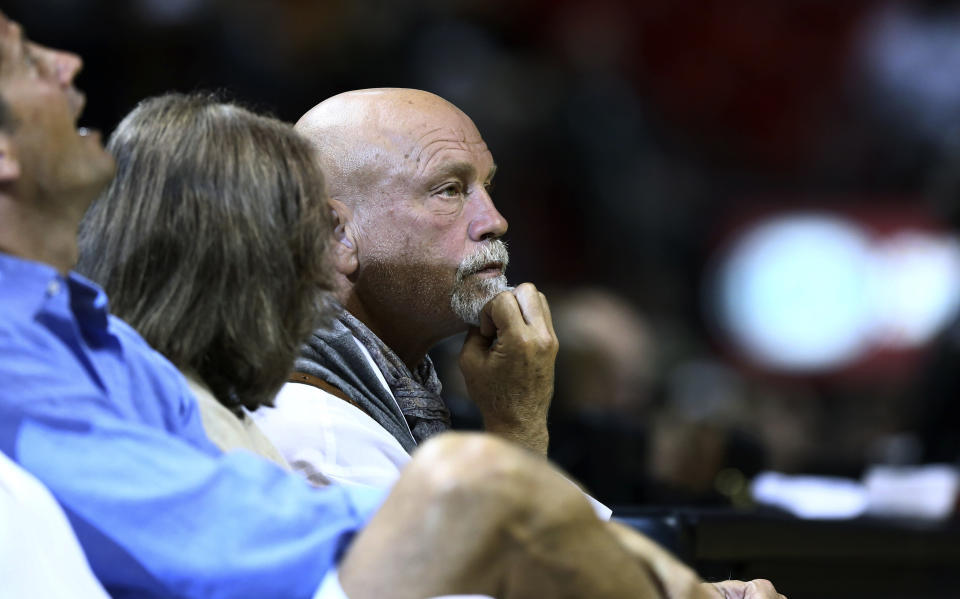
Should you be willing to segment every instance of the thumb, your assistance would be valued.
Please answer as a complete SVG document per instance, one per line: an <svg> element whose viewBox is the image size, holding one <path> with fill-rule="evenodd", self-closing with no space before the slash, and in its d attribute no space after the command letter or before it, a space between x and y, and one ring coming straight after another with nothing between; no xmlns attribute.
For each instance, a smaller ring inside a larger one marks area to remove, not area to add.
<svg viewBox="0 0 960 599"><path fill-rule="evenodd" d="M491 340L483 335L478 327L471 326L468 330L460 354L461 368L465 360L482 360L484 355L488 352L491 344Z"/></svg>
<svg viewBox="0 0 960 599"><path fill-rule="evenodd" d="M493 319L492 313L494 300L491 300L482 308L479 316L480 322L478 333L490 340L494 339L497 335L497 327Z"/></svg>

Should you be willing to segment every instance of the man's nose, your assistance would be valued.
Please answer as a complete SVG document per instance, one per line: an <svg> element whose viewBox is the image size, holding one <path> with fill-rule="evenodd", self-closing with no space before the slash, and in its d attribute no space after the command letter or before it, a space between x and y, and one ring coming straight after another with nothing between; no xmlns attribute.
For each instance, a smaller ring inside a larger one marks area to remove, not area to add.
<svg viewBox="0 0 960 599"><path fill-rule="evenodd" d="M82 59L77 55L69 52L61 51L54 51L55 57L55 71L58 81L63 85L71 85L74 79L83 67Z"/></svg>
<svg viewBox="0 0 960 599"><path fill-rule="evenodd" d="M51 76L61 85L65 87L72 85L74 79L82 69L83 65L82 59L78 55L65 51L47 47L31 42L31 49L34 54L42 62L45 73Z"/></svg>
<svg viewBox="0 0 960 599"><path fill-rule="evenodd" d="M477 211L471 221L469 227L469 236L474 241L480 241L499 238L507 232L508 222L499 212L494 205L492 199L487 191L483 190L477 199L478 203Z"/></svg>

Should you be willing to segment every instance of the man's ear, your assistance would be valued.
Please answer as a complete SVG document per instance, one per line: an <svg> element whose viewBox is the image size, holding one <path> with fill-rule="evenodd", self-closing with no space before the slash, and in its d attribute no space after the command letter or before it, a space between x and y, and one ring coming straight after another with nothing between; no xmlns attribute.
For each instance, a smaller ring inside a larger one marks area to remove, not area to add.
<svg viewBox="0 0 960 599"><path fill-rule="evenodd" d="M10 135L0 130L0 184L7 184L12 183L18 180L20 176L20 164L15 150L15 146Z"/></svg>
<svg viewBox="0 0 960 599"><path fill-rule="evenodd" d="M332 251L334 264L337 271L348 277L352 276L359 267L359 260L351 209L341 201L330 198L328 202L334 226Z"/></svg>

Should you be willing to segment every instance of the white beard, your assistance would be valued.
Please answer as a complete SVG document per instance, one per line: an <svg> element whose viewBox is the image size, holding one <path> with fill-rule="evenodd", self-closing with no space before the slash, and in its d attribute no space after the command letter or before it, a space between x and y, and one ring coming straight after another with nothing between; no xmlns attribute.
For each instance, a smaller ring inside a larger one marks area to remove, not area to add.
<svg viewBox="0 0 960 599"><path fill-rule="evenodd" d="M479 326L481 312L484 306L499 293L511 289L504 274L492 278L474 279L469 277L491 262L499 262L503 264L503 271L505 271L509 258L505 243L499 239L482 246L475 254L464 259L457 269L454 286L451 293L450 305L453 312L466 323L475 326Z"/></svg>

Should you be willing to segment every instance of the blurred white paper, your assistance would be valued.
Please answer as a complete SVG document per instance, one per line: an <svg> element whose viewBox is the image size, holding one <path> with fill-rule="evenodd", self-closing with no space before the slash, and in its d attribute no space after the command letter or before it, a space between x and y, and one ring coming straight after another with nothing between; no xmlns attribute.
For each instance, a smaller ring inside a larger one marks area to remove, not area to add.
<svg viewBox="0 0 960 599"><path fill-rule="evenodd" d="M867 511L868 497L866 487L858 481L837 477L801 475L789 475L773 472L763 472L756 476L751 483L751 493L756 502L782 508L800 518L815 519L848 519L862 515Z"/></svg>
<svg viewBox="0 0 960 599"><path fill-rule="evenodd" d="M800 518L813 519L847 519L865 515L932 520L948 518L956 508L960 489L960 471L951 465L926 465L922 466L875 466L870 468L861 482L855 480L836 477L801 475L789 475L773 472L760 473L751 483L751 492L755 502L781 508Z"/></svg>
<svg viewBox="0 0 960 599"><path fill-rule="evenodd" d="M954 511L960 487L960 474L956 468L948 465L927 465L911 467L874 466L865 474L864 481L868 499L868 513L872 515L919 518L926 519L942 519L947 517Z"/></svg>

